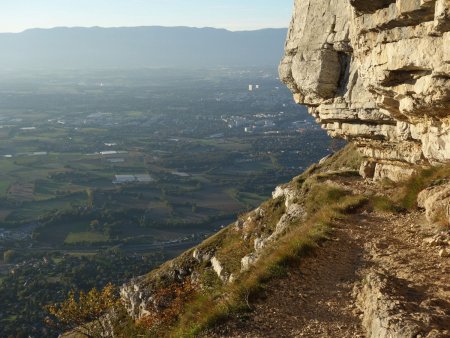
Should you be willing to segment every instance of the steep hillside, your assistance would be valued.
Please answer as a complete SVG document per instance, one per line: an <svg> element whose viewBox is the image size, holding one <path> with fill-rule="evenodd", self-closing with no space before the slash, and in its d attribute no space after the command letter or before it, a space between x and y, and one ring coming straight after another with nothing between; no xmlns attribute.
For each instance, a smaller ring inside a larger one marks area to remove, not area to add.
<svg viewBox="0 0 450 338"><path fill-rule="evenodd" d="M448 206L450 202L449 183L450 168L445 166L423 171L405 183L384 182L382 186L359 177L357 170L362 160L352 145L273 191L273 198L254 210L241 216L237 221L200 245L145 276L136 279L122 288L122 300L143 331L150 336L161 337L203 336L208 337L318 337L420 337L448 337L450 324L450 294L448 287L450 272L450 239ZM419 204L425 211L418 209L415 201L419 194Z"/></svg>

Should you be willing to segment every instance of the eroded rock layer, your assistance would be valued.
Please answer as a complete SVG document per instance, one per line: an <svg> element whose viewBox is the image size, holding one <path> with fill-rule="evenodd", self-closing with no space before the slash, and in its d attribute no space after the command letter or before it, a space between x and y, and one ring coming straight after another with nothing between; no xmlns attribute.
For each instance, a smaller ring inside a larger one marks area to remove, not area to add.
<svg viewBox="0 0 450 338"><path fill-rule="evenodd" d="M293 17L286 43L285 54L279 69L280 77L292 91L297 102L308 106L310 112L331 136L343 138L355 143L366 158L361 168L362 176L377 179L386 177L395 180L400 180L414 171L414 167L450 162L450 0L296 0Z"/></svg>

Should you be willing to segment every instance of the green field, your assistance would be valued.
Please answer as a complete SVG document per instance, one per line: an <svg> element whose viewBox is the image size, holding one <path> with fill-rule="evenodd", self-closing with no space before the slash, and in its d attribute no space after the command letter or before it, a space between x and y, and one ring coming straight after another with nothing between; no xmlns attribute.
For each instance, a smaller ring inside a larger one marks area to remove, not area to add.
<svg viewBox="0 0 450 338"><path fill-rule="evenodd" d="M70 244L91 243L99 243L106 242L110 239L105 235L101 233L93 232L80 232L76 233L70 232L64 241L65 244Z"/></svg>

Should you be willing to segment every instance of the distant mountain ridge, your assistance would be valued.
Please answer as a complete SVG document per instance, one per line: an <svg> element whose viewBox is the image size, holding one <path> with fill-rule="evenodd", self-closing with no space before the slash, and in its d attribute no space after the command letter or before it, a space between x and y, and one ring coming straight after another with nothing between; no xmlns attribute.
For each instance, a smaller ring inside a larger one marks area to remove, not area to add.
<svg viewBox="0 0 450 338"><path fill-rule="evenodd" d="M0 33L0 40L0 69L64 69L99 68L121 68L164 67L191 68L225 66L276 66L281 58L287 29L265 29L253 31L242 31L234 32L223 29L208 28L168 27L153 26L149 27L105 28L96 27L90 28L68 28L32 29L19 33Z"/></svg>

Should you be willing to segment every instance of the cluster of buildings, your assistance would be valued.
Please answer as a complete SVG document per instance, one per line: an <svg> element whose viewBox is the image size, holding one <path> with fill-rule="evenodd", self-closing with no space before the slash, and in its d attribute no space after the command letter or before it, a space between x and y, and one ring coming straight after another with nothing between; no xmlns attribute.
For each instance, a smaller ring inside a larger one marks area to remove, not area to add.
<svg viewBox="0 0 450 338"><path fill-rule="evenodd" d="M253 133L276 134L280 133L280 130L287 131L295 131L302 132L308 129L317 129L315 124L306 119L292 122L286 122L285 112L281 111L276 113L268 113L264 112L255 114L248 116L230 116L222 115L221 120L227 124L228 128L232 129L237 128L242 128L245 133Z"/></svg>
<svg viewBox="0 0 450 338"><path fill-rule="evenodd" d="M19 153L15 155L10 154L2 155L5 158L9 158L25 156L44 156L48 155L48 153L44 151L39 151L41 152L35 152L23 153Z"/></svg>
<svg viewBox="0 0 450 338"><path fill-rule="evenodd" d="M32 232L27 229L17 230L7 230L3 228L0 228L0 241L21 241L31 239Z"/></svg>
<svg viewBox="0 0 450 338"><path fill-rule="evenodd" d="M275 114L262 113L256 114L250 117L240 116L221 117L221 120L225 122L230 129L235 128L243 128L246 133L258 131L262 131L264 129L272 128L276 126L276 124L272 118L277 117Z"/></svg>
<svg viewBox="0 0 450 338"><path fill-rule="evenodd" d="M223 117L222 115L221 120L228 124L228 128L235 128L244 126L253 123L253 120L248 119L247 117L239 116Z"/></svg>
<svg viewBox="0 0 450 338"><path fill-rule="evenodd" d="M114 180L111 182L114 184L118 184L137 183L149 183L154 181L154 179L148 174L137 174L135 175L115 175Z"/></svg>
<svg viewBox="0 0 450 338"><path fill-rule="evenodd" d="M99 154L101 154L103 156L107 156L119 154L126 154L129 152L127 151L121 151L111 150L108 150L104 151L100 151Z"/></svg>
<svg viewBox="0 0 450 338"><path fill-rule="evenodd" d="M44 266L48 266L52 263L51 262L48 258L44 257L42 258L35 258L27 259L13 265L9 272L14 275L20 271L20 269L25 268L37 270L39 273ZM30 280L31 279L28 279L24 282L23 287L27 286L27 285Z"/></svg>

